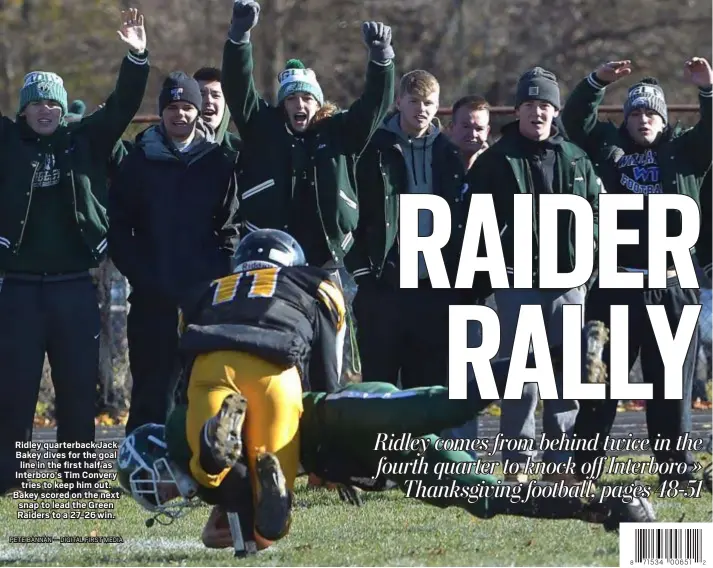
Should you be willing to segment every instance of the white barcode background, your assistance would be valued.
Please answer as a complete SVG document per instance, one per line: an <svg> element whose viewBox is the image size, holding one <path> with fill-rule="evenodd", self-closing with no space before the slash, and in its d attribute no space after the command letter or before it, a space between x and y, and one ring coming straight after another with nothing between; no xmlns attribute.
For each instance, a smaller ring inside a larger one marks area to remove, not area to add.
<svg viewBox="0 0 713 568"><path fill-rule="evenodd" d="M675 561L688 561L683 565L690 566L713 566L713 523L622 523L619 530L620 538L620 566L635 566L639 564L643 565L652 560Z"/></svg>

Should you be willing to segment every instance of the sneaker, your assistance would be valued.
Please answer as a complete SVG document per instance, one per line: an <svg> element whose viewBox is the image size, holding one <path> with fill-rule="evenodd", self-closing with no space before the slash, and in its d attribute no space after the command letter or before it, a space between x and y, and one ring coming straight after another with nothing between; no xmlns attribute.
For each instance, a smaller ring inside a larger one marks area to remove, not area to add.
<svg viewBox="0 0 713 568"><path fill-rule="evenodd" d="M607 367L603 360L603 352L605 347L609 340L609 331L604 323L600 321L590 321L585 324L583 338L583 350L585 354L583 363L584 367L584 374L587 383L606 383L608 378Z"/></svg>
<svg viewBox="0 0 713 568"><path fill-rule="evenodd" d="M260 485L258 501L255 510L255 530L263 538L270 541L276 541L286 535L289 529L291 520L292 495L287 486L278 458L273 454L265 452L259 455L256 461L256 471L259 485Z"/></svg>
<svg viewBox="0 0 713 568"><path fill-rule="evenodd" d="M247 406L247 401L242 395L235 393L226 397L216 415L207 422L205 429L205 441L217 465L222 468L232 467L242 455L242 432Z"/></svg>

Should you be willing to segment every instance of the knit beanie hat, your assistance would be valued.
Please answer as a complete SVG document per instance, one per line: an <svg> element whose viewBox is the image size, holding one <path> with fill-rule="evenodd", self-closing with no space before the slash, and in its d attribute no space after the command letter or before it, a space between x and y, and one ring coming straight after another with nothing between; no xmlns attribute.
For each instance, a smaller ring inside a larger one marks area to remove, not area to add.
<svg viewBox="0 0 713 568"><path fill-rule="evenodd" d="M554 106L556 110L561 110L560 97L560 91L555 74L540 67L536 67L527 71L519 78L516 93L516 101L515 106L518 107L524 102L537 100L547 102Z"/></svg>
<svg viewBox="0 0 713 568"><path fill-rule="evenodd" d="M29 103L45 100L49 100L59 103L62 109L62 117L66 114L68 109L67 94L61 77L55 73L40 71L34 71L25 75L23 87L20 92L20 100L18 114L22 112Z"/></svg>
<svg viewBox="0 0 713 568"><path fill-rule="evenodd" d="M198 82L184 72L180 71L176 71L169 74L163 83L159 96L159 115L161 115L166 107L173 102L183 101L191 104L197 108L200 114L202 106L202 98Z"/></svg>
<svg viewBox="0 0 713 568"><path fill-rule="evenodd" d="M629 89L624 106L624 120L626 121L633 110L638 109L646 109L651 110L659 114L662 118L665 126L668 122L667 107L663 90L658 81L652 77L648 77L643 79Z"/></svg>
<svg viewBox="0 0 713 568"><path fill-rule="evenodd" d="M317 80L315 72L311 69L307 69L301 61L297 59L290 59L287 63L285 69L279 73L278 78L280 85L278 93L278 104L280 104L289 96L297 92L304 92L313 96L321 106L324 102L322 90Z"/></svg>

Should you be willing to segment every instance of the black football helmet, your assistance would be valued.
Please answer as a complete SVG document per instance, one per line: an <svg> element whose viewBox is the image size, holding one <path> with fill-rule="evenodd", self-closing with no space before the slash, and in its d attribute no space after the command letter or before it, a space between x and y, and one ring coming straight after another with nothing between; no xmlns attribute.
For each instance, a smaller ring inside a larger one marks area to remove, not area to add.
<svg viewBox="0 0 713 568"><path fill-rule="evenodd" d="M304 251L296 240L288 233L275 229L259 229L246 235L240 242L232 258L233 273L245 270L264 268L298 266L303 266L307 265Z"/></svg>

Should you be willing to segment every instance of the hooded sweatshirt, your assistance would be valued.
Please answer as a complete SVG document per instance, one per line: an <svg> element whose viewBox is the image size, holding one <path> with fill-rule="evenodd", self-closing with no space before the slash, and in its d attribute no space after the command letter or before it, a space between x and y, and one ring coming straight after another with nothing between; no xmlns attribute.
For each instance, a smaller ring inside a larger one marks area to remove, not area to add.
<svg viewBox="0 0 713 568"><path fill-rule="evenodd" d="M432 155L433 145L441 130L433 123L424 137L414 138L402 130L400 124L400 114L398 113L384 123L382 127L398 136L400 147L403 153L408 174L408 193L417 194L433 194L432 175ZM418 236L430 236L433 232L433 216L431 212L426 210L420 210L418 220ZM419 279L429 278L423 254L419 251L418 264L418 271Z"/></svg>

